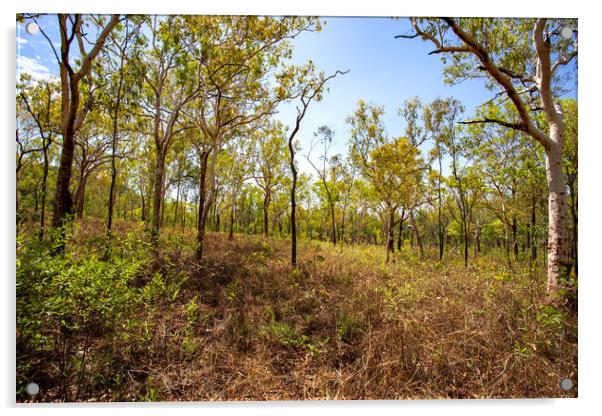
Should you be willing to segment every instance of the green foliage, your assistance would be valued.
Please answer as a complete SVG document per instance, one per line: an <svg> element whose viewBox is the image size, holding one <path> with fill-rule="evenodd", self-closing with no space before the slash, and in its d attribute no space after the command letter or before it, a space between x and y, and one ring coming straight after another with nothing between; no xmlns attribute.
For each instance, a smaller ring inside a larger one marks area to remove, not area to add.
<svg viewBox="0 0 602 416"><path fill-rule="evenodd" d="M17 265L17 321L18 333L27 338L49 336L54 328L66 331L110 330L118 320L140 300L137 290L132 288L132 284L142 266L142 262L119 259L109 262L104 262L93 257L77 260L68 257L52 256L49 251L24 248L19 254L20 261Z"/></svg>
<svg viewBox="0 0 602 416"><path fill-rule="evenodd" d="M187 328L194 326L197 322L199 318L198 301L198 296L195 294L185 306L185 315L187 324Z"/></svg>
<svg viewBox="0 0 602 416"><path fill-rule="evenodd" d="M347 310L340 310L338 316L336 324L337 330L337 334L340 340L347 343L350 343L357 339L364 331L364 322L362 316L361 316L355 312Z"/></svg>
<svg viewBox="0 0 602 416"><path fill-rule="evenodd" d="M537 316L537 321L546 326L554 327L558 327L562 324L563 320L563 316L562 312L555 307L551 305L542 305Z"/></svg>
<svg viewBox="0 0 602 416"><path fill-rule="evenodd" d="M197 351L197 346L195 338L191 336L185 336L183 339L181 346L182 350L185 356L189 359L193 358L196 355Z"/></svg>
<svg viewBox="0 0 602 416"><path fill-rule="evenodd" d="M240 290L238 280L234 279L236 280L234 280L227 284L224 290L229 301L230 299L231 301L236 299Z"/></svg>
<svg viewBox="0 0 602 416"><path fill-rule="evenodd" d="M318 353L324 349L330 340L329 337L320 338L320 337L309 336L305 334L300 334L294 325L285 321L277 321L275 317L274 311L271 307L267 307L268 323L264 326L263 331L266 336L284 346L305 348L312 354Z"/></svg>
<svg viewBox="0 0 602 416"><path fill-rule="evenodd" d="M82 339L101 337L114 340L115 345L124 345L123 352L127 352L147 344L155 334L155 324L151 317L141 318L136 313L142 306L150 313L160 305L170 305L177 297L183 280L180 275L166 277L156 272L146 284L140 285L148 257L129 257L114 256L105 262L94 255L76 257L74 254L52 255L52 244L27 242L19 245L16 272L16 292L17 340L21 354L45 354L62 349L63 355L56 356L62 363L50 364L44 371L52 372L52 368L64 368L62 377L73 378L78 377L80 361L77 348L86 348L81 345ZM20 363L19 373L22 378L19 383L26 382L29 372L40 369L28 368Z"/></svg>
<svg viewBox="0 0 602 416"><path fill-rule="evenodd" d="M521 359L528 359L532 357L533 355L533 349L526 345L521 344L519 341L515 341L513 345L513 351L516 356Z"/></svg>

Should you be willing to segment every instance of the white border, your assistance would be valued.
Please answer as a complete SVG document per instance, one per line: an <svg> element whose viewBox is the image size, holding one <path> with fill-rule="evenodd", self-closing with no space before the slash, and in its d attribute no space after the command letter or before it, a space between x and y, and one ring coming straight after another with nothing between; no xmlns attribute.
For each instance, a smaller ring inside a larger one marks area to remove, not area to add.
<svg viewBox="0 0 602 416"><path fill-rule="evenodd" d="M107 0L90 4L81 0L58 0L43 3L39 0L3 1L2 10L4 55L1 110L5 135L2 139L2 178L0 186L3 237L0 252L4 274L2 331L4 335L2 344L3 374L0 378L1 405L9 407L8 414L28 414L41 411L45 414L82 414L82 408L74 405L14 406L14 298L15 294L14 281L14 162L15 146L12 137L14 127L15 33L15 12L95 12L198 14L344 15L349 16L376 15L517 16L579 17L579 98L580 104L579 125L581 130L579 159L580 179L580 236L579 351L579 399L549 400L437 401L376 402L286 402L264 403L183 403L169 404L96 405L85 407L85 413L96 414L114 413L134 415L150 413L223 414L282 414L299 415L332 413L361 414L371 411L389 414L413 413L438 414L499 414L535 412L548 415L589 414L602 407L599 402L602 392L600 357L602 351L599 298L602 291L602 274L598 270L600 223L600 170L595 168L601 163L600 110L599 98L602 94L599 79L601 75L599 16L591 2L505 0L500 2L432 0L427 2L374 0L353 2L349 1L305 0L290 2L274 0L188 0L145 0L141 1Z"/></svg>

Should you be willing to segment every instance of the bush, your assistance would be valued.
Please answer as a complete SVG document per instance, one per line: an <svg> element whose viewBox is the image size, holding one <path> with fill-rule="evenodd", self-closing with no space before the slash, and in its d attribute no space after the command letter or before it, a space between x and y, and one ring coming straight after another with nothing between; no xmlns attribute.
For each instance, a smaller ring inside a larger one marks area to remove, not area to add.
<svg viewBox="0 0 602 416"><path fill-rule="evenodd" d="M103 337L107 340L114 340L118 346L121 340L126 339L142 342L152 333L146 320L143 324L138 316L139 307L155 308L161 300L167 305L177 297L182 280L180 276L166 279L159 273L155 273L148 283L140 287L137 283L148 259L144 257L125 258L121 257L112 257L105 262L94 255L76 257L72 254L53 255L51 245L31 243L19 245L17 252L16 277L16 307L17 351L18 357L28 355L28 360L18 360L18 388L33 379L45 379L58 386L57 376L63 386L66 380L76 380L85 364L85 354L89 338ZM38 356L47 362L37 366L28 366L27 362Z"/></svg>

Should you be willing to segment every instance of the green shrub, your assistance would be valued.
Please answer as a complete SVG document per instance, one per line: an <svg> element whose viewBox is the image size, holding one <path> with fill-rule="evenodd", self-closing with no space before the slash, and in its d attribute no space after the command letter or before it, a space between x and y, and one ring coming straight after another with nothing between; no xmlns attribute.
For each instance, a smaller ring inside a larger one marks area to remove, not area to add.
<svg viewBox="0 0 602 416"><path fill-rule="evenodd" d="M361 317L357 314L351 312L343 311L339 313L336 325L337 327L337 333L341 341L345 342L350 343L363 333L363 321Z"/></svg>
<svg viewBox="0 0 602 416"><path fill-rule="evenodd" d="M147 258L141 256L128 259L116 256L104 261L93 255L82 253L53 255L53 245L31 243L19 245L17 252L16 273L16 306L17 356L43 354L49 365L28 368L18 359L18 387L34 376L33 371L48 373L44 376L75 380L85 363L79 357L89 338L102 337L115 341L115 345L133 343L132 347L148 344L154 332L153 321L148 319L159 302L170 304L177 296L183 280L180 275L164 277L156 272L147 284L140 286ZM140 318L140 307L148 308L147 319Z"/></svg>

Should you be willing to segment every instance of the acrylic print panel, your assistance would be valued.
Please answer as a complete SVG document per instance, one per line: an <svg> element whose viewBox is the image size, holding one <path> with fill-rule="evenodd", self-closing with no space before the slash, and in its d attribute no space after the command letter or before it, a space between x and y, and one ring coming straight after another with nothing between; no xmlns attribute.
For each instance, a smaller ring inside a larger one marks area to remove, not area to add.
<svg viewBox="0 0 602 416"><path fill-rule="evenodd" d="M17 402L510 398L577 397L577 19L268 17L255 16L49 15L23 13L17 16L16 98L17 130L16 398Z"/></svg>

